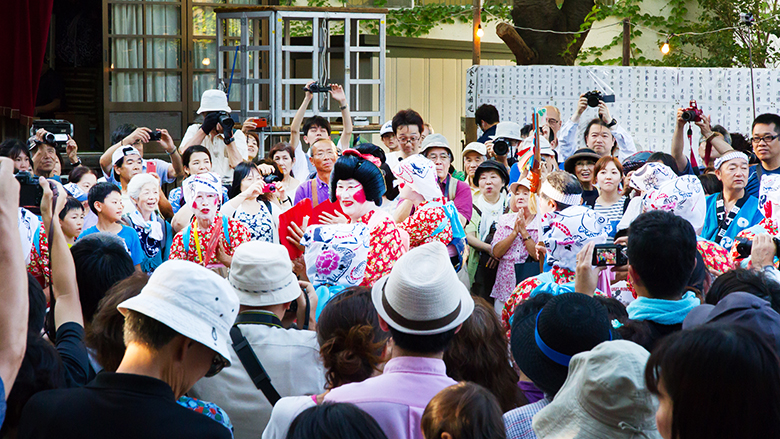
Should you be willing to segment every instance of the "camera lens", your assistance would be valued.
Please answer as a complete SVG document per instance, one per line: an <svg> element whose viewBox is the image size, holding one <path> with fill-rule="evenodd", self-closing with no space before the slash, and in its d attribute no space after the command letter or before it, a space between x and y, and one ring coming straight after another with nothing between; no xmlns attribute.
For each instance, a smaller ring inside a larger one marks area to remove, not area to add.
<svg viewBox="0 0 780 439"><path fill-rule="evenodd" d="M684 111L683 112L681 116L684 121L688 121L688 122L692 121L696 119L696 115L695 111L689 109Z"/></svg>
<svg viewBox="0 0 780 439"><path fill-rule="evenodd" d="M52 133L46 133L43 137L45 142L50 144L54 144L56 143L56 139L54 134Z"/></svg>
<svg viewBox="0 0 780 439"><path fill-rule="evenodd" d="M587 97L589 107L597 107L599 106L600 96L597 94L589 94Z"/></svg>
<svg viewBox="0 0 780 439"><path fill-rule="evenodd" d="M503 140L499 140L493 143L493 152L498 156L504 156L508 154L509 150L509 145L507 141Z"/></svg>

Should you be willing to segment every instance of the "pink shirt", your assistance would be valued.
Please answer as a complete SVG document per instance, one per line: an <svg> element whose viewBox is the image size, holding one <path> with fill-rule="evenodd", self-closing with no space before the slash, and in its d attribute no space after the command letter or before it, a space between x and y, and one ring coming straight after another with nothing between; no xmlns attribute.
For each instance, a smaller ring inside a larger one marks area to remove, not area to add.
<svg viewBox="0 0 780 439"><path fill-rule="evenodd" d="M378 423L389 439L424 439L421 430L421 418L424 410L428 403L439 391L457 383L446 375L446 364L439 359L416 357L396 357L387 362L382 375L368 379L362 382L344 385L334 389L325 396L325 401L353 403L371 415Z"/></svg>

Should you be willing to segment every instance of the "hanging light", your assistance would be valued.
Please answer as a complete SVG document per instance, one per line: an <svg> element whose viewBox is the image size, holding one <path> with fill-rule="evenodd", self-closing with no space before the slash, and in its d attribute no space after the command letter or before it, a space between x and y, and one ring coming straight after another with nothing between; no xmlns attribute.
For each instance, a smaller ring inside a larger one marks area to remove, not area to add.
<svg viewBox="0 0 780 439"><path fill-rule="evenodd" d="M669 35L666 40L664 44L660 47L662 48L660 49L663 55L667 55L670 51L670 46L669 42L672 35Z"/></svg>
<svg viewBox="0 0 780 439"><path fill-rule="evenodd" d="M477 37L481 38L484 36L484 32L482 27L480 22L480 24L478 24L478 28L476 33Z"/></svg>
<svg viewBox="0 0 780 439"><path fill-rule="evenodd" d="M208 66L210 65L210 58L206 57L207 58L203 58L202 63L203 65Z"/></svg>

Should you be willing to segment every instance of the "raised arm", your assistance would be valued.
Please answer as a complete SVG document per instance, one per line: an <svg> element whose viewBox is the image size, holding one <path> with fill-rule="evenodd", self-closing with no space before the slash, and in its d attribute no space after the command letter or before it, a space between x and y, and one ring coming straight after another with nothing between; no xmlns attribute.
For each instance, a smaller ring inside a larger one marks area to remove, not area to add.
<svg viewBox="0 0 780 439"><path fill-rule="evenodd" d="M99 160L100 167L106 175L110 175L112 164L112 156L116 149L125 146L132 146L136 141L140 141L142 143L149 143L151 130L145 127L139 127L128 136L108 148L101 156Z"/></svg>
<svg viewBox="0 0 780 439"><path fill-rule="evenodd" d="M18 204L20 187L13 174L14 160L0 156L0 277L2 281L0 285L0 322L0 374L5 392L4 398L8 397L24 356L26 347L29 300L27 292L27 278L18 227Z"/></svg>
<svg viewBox="0 0 780 439"><path fill-rule="evenodd" d="M679 171L683 171L687 167L688 161L684 154L684 130L686 122L682 118L683 109L679 108L676 113L676 117L675 130L673 134L671 148L671 155L675 160Z"/></svg>
<svg viewBox="0 0 780 439"><path fill-rule="evenodd" d="M65 205L67 193L59 183L47 180L41 177L38 182L44 188L44 194L41 203L41 212L44 225L48 232L53 292L56 303L54 310L54 320L56 329L68 322L75 322L83 327L84 325L76 277L75 265L60 225L59 214ZM56 187L59 195L55 207L52 207L53 194L50 183Z"/></svg>
<svg viewBox="0 0 780 439"><path fill-rule="evenodd" d="M353 126L349 109L348 101L344 91L341 85L332 84L330 93L331 97L339 102L343 123L343 130L340 139L339 138L340 151L349 148L351 137L353 130Z"/></svg>
<svg viewBox="0 0 780 439"><path fill-rule="evenodd" d="M291 124L291 130L290 145L295 151L300 141L300 131L306 111L313 97L312 93L306 90L304 99L295 116ZM307 90L310 85L314 84L314 80L306 85ZM306 179L302 176L299 176L300 179Z"/></svg>

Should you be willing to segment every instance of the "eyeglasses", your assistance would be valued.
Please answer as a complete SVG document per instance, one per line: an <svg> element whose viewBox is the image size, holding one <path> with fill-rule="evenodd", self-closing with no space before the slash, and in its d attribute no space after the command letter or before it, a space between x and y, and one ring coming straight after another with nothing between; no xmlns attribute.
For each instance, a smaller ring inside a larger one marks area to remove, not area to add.
<svg viewBox="0 0 780 439"><path fill-rule="evenodd" d="M321 151L323 152L319 152L313 155L313 157L320 159L327 157L334 157L337 155L332 151Z"/></svg>
<svg viewBox="0 0 780 439"><path fill-rule="evenodd" d="M752 137L751 140L752 144L755 145L759 144L763 141L768 144L770 143L779 137L778 135L764 135L766 136L756 137Z"/></svg>
<svg viewBox="0 0 780 439"><path fill-rule="evenodd" d="M228 366L228 362L220 354L216 354L212 361L212 363L208 371L205 375L205 377L212 377L219 373L222 369Z"/></svg>
<svg viewBox="0 0 780 439"><path fill-rule="evenodd" d="M413 136L411 137L397 137L397 140L402 144L410 143L414 143L420 140L422 138L419 136Z"/></svg>

